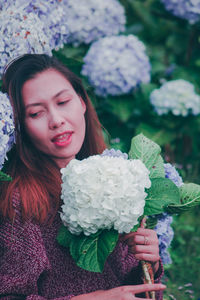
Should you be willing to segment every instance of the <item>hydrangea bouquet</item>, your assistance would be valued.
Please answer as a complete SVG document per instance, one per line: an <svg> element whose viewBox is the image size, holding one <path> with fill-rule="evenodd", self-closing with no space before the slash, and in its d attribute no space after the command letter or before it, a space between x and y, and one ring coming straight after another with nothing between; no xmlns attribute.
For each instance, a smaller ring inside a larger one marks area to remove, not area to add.
<svg viewBox="0 0 200 300"><path fill-rule="evenodd" d="M62 193L61 197L63 201L61 216L63 223L57 238L59 243L64 246L69 247L71 254L78 266L84 269L95 272L102 272L108 255L112 252L117 242L120 233L128 233L136 230L140 226L140 222L144 216L157 216L157 219L166 217L166 213L175 214L179 213L200 203L200 186L192 183L178 184L174 181L175 176L166 176L166 172L169 172L169 165L165 164L160 154L161 150L160 146L144 136L143 134L139 134L132 139L131 147L128 157L120 155L118 157L105 155L95 155L81 161L73 159L65 168L61 169L62 177ZM163 230L158 224L158 229Z"/></svg>

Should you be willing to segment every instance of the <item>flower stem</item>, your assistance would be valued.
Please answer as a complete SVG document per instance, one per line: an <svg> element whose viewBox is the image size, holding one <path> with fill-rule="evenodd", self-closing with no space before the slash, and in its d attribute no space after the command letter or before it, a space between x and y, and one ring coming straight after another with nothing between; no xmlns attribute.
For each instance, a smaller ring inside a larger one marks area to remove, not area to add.
<svg viewBox="0 0 200 300"><path fill-rule="evenodd" d="M153 284L154 282L154 274L151 263L146 261L141 261L143 271L144 275L144 283ZM149 291L151 292L146 292L146 298L150 298L151 299L156 300L155 296L155 292L153 291ZM146 227L146 216L144 216L141 223L141 227Z"/></svg>
<svg viewBox="0 0 200 300"><path fill-rule="evenodd" d="M141 261L143 271L144 275L144 283L146 283L150 284L154 283L154 278L153 271L151 263L145 261ZM151 292L146 292L146 298L149 298L154 300L156 299L155 296L155 292L153 291L149 291Z"/></svg>

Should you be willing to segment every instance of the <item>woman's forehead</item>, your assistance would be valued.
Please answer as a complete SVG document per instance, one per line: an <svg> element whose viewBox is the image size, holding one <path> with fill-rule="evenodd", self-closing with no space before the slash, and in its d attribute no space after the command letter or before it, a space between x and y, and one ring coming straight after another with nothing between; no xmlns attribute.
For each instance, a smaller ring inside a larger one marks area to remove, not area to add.
<svg viewBox="0 0 200 300"><path fill-rule="evenodd" d="M59 97L65 93L76 93L73 88L70 82L65 78L63 74L62 74L56 70L52 69L50 69L43 72L39 73L32 79L27 80L24 84L22 89L22 93L24 102L30 102L42 99L46 99Z"/></svg>

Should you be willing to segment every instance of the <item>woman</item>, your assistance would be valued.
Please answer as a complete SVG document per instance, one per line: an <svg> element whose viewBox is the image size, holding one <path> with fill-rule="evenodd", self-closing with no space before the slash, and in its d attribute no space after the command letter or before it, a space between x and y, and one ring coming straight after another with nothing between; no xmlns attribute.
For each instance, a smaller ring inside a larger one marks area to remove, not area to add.
<svg viewBox="0 0 200 300"><path fill-rule="evenodd" d="M8 93L13 107L16 127L16 145L11 152L6 170L13 178L12 183L1 183L1 193L0 210L1 214L0 227L0 299L71 299L75 300L94 299L99 300L108 299L139 299L136 294L152 290L158 290L157 299L162 299L162 291L165 287L160 284L149 285L143 284L139 260L145 259L152 262L156 281L160 280L162 269L159 259L158 239L154 231L142 228L135 233L128 234L118 243L114 251L107 260L103 273L94 273L83 270L76 266L67 249L57 243L56 238L61 222L58 211L60 206L60 168L66 166L69 161L74 158L82 159L94 154L101 153L105 148L99 121L90 101L79 79L56 59L45 55L27 54L13 61L7 68L3 77L3 91Z"/></svg>

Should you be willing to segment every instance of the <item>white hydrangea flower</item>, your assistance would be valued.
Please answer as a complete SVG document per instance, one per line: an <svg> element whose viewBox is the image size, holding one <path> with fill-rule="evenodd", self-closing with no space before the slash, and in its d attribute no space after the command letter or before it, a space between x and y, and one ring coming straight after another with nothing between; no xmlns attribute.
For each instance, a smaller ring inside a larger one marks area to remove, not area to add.
<svg viewBox="0 0 200 300"><path fill-rule="evenodd" d="M36 53L40 54L44 53L52 55L50 44L51 36L52 38L51 32L40 19L36 14L32 13L26 13L23 6L21 7L12 5L10 6L5 6L0 12L0 34L1 38L0 43L0 73L2 73L4 66L9 63L9 61L21 55L28 53Z"/></svg>
<svg viewBox="0 0 200 300"><path fill-rule="evenodd" d="M126 232L127 234L138 222L138 218L143 215L146 194L145 189L150 187L151 183L149 177L149 171L140 160L127 160L122 157L114 157L95 155L81 161L74 159L70 161L66 168L61 169L62 177L62 193L61 197L64 203L62 206L61 218L63 222L73 234L79 234L83 231L86 236L95 233L100 229L109 229L113 228L120 233Z"/></svg>
<svg viewBox="0 0 200 300"><path fill-rule="evenodd" d="M125 94L131 92L136 87L142 83L148 83L150 80L150 71L151 67L148 56L146 54L146 49L144 44L136 36L132 35L124 36L118 36L106 37L98 40L91 45L84 59L84 64L82 70L82 74L88 77L90 83L95 89L95 93L100 96L114 95L113 96Z"/></svg>
<svg viewBox="0 0 200 300"><path fill-rule="evenodd" d="M175 115L179 115L186 116L190 113L196 115L200 113L200 96L195 93L194 85L189 82L182 79L174 80L165 83L158 89L153 90L150 96L150 101L159 115L166 114L170 111Z"/></svg>

